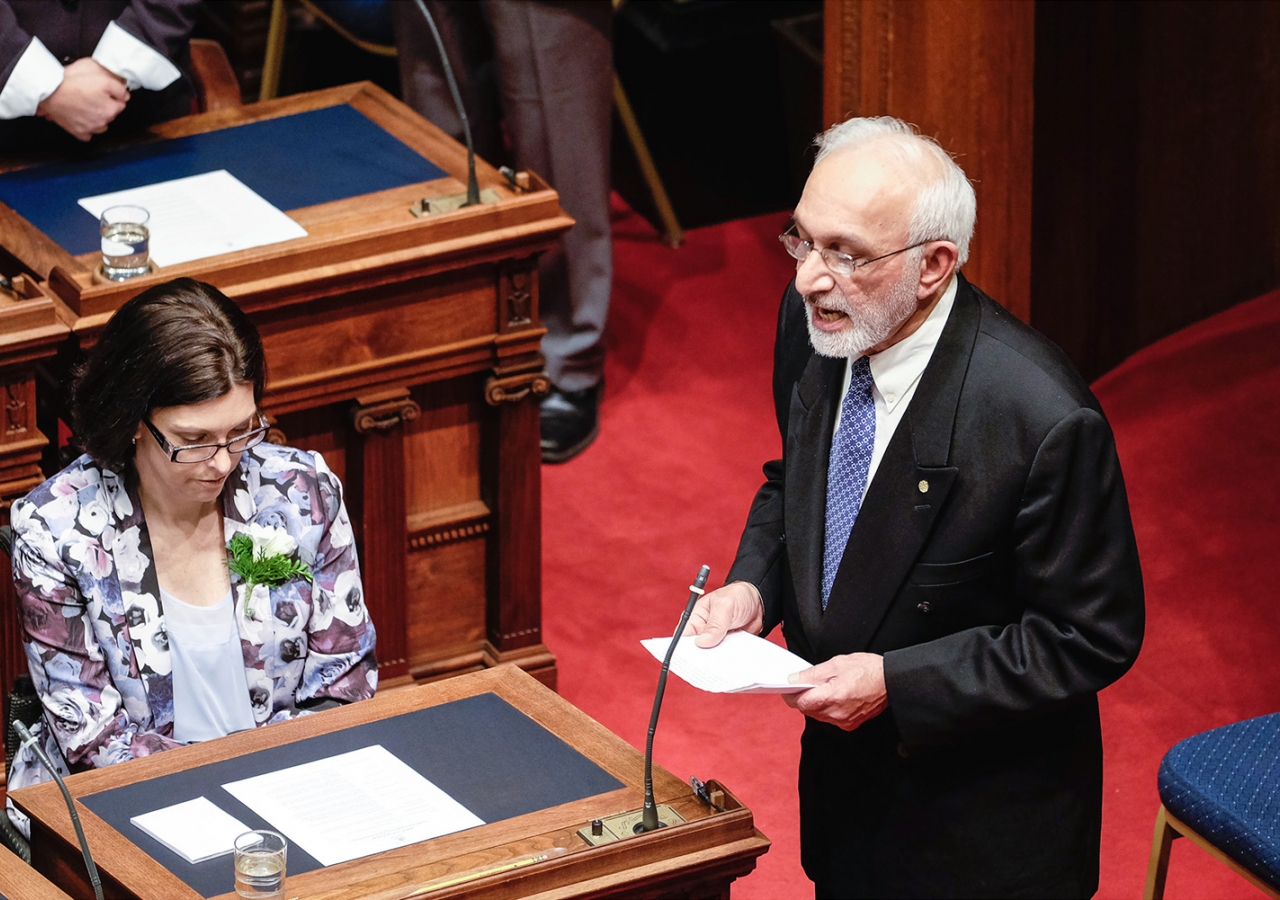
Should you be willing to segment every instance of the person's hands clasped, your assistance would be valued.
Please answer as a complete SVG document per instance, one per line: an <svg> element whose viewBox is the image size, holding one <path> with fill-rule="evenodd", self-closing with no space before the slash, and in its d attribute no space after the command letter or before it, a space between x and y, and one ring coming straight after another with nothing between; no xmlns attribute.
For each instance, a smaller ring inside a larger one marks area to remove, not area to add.
<svg viewBox="0 0 1280 900"><path fill-rule="evenodd" d="M78 140L87 141L94 135L104 132L113 120L122 112L130 98L130 93L120 78L88 56L74 61L65 67L63 81L56 90L39 105L37 114L57 124Z"/></svg>
<svg viewBox="0 0 1280 900"><path fill-rule="evenodd" d="M713 647L720 643L728 632L742 630L758 636L763 627L763 605L759 592L755 586L746 582L733 582L700 597L684 631L684 635L697 635L696 645L700 647Z"/></svg>
<svg viewBox="0 0 1280 900"><path fill-rule="evenodd" d="M850 732L889 707L884 675L883 657L877 654L855 653L837 656L792 676L792 682L815 684L814 688L798 693L783 696L787 704L814 719L831 724Z"/></svg>

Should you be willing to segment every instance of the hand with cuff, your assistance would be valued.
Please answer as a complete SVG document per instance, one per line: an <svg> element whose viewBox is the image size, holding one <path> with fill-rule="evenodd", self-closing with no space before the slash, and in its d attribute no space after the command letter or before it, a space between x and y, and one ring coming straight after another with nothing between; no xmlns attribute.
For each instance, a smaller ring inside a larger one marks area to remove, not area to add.
<svg viewBox="0 0 1280 900"><path fill-rule="evenodd" d="M130 98L130 94L122 79L90 57L84 57L65 66L63 80L56 90L38 105L37 114L55 123L80 141L88 141L93 135L103 133L114 119L122 112Z"/></svg>
<svg viewBox="0 0 1280 900"><path fill-rule="evenodd" d="M888 701L883 670L883 657L877 654L855 653L835 657L792 676L792 682L815 684L814 688L795 694L784 695L785 702L807 716L850 731L887 709ZM729 632L742 630L758 636L763 628L763 602L757 587L747 582L732 582L699 598L684 634L697 636L696 642L699 647L713 647L720 643Z"/></svg>

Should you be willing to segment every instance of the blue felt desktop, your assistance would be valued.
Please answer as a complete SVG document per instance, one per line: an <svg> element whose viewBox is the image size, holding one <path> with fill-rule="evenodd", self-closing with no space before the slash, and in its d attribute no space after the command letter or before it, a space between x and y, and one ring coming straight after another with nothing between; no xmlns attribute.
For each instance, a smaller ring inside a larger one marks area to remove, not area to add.
<svg viewBox="0 0 1280 900"><path fill-rule="evenodd" d="M203 796L253 829L271 826L221 788L222 784L374 745L381 745L488 824L621 788L623 783L498 696L486 693L264 750L79 798L82 803L205 898L231 891L233 879L231 855L192 865L129 823L132 816ZM287 870L290 876L320 868L320 864L299 847L289 846Z"/></svg>
<svg viewBox="0 0 1280 900"><path fill-rule="evenodd" d="M225 169L280 210L291 210L439 178L447 173L349 105L338 105L200 134L107 151L71 161L44 164L0 175L0 199L74 256L96 250L100 244L97 220L76 202L82 198Z"/></svg>

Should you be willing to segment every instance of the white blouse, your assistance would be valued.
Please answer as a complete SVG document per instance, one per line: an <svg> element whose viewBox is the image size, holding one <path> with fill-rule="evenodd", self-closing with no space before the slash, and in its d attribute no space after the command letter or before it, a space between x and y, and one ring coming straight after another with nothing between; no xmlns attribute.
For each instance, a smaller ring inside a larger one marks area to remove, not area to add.
<svg viewBox="0 0 1280 900"><path fill-rule="evenodd" d="M217 605L210 607L192 605L161 589L171 655L174 698L174 739L185 742L203 741L255 727L238 630L236 626L231 590Z"/></svg>

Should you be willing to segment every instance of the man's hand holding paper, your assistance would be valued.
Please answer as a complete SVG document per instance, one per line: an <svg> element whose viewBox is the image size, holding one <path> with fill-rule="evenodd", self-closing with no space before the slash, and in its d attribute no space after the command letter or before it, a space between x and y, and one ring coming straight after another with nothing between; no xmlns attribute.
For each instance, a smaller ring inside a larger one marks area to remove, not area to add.
<svg viewBox="0 0 1280 900"><path fill-rule="evenodd" d="M807 716L850 731L884 711L888 706L883 669L883 658L877 654L857 653L836 657L819 665L789 673L789 681L796 689L792 691L772 690L784 694L786 703ZM763 627L763 604L756 586L745 582L732 582L699 598L684 635L697 635L696 646L705 649L720 646L727 636L739 631L758 636ZM751 689L740 686L734 690L741 692L761 692L767 689L756 683ZM672 666L677 675L689 680L681 670ZM798 656L794 659L802 666L805 661ZM702 688L709 690L729 690L729 688Z"/></svg>
<svg viewBox="0 0 1280 900"><path fill-rule="evenodd" d="M718 645L728 633L735 631L745 631L753 635L759 635L763 626L763 605L759 592L754 585L744 582L732 582L699 598L685 630L684 635L697 635L697 647L708 648Z"/></svg>
<svg viewBox="0 0 1280 900"><path fill-rule="evenodd" d="M732 632L713 648L702 648L686 641L679 641L672 659L671 671L683 680L702 690L718 693L792 693L805 690L812 685L796 681L793 676L807 665L805 660L776 644L743 631ZM672 638L653 638L640 642L658 660L664 659Z"/></svg>
<svg viewBox="0 0 1280 900"><path fill-rule="evenodd" d="M846 731L851 731L883 712L888 706L882 655L867 653L854 653L834 657L818 665L800 672L793 676L794 681L816 685L812 689L783 697L787 704L812 718L835 725Z"/></svg>

